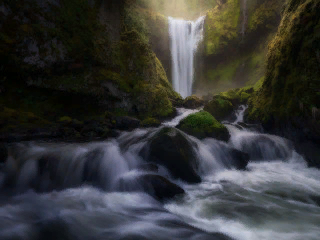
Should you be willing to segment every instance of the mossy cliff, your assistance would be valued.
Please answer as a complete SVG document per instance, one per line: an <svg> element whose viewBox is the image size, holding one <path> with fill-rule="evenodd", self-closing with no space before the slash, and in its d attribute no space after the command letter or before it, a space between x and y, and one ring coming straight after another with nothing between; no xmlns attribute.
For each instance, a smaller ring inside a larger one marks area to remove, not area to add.
<svg viewBox="0 0 320 240"><path fill-rule="evenodd" d="M246 0L224 0L207 12L207 16L205 24L205 37L203 46L199 53L202 63L199 63L196 78L196 93L201 94L206 93L209 88L211 92L216 93L237 87L252 86L265 75L265 63L268 43L272 38L276 31L281 19L281 13L285 0Z"/></svg>
<svg viewBox="0 0 320 240"><path fill-rule="evenodd" d="M267 64L265 79L261 88L250 101L250 106L248 119L252 121L262 122L265 128L269 131L276 132L293 140L301 146L308 142L320 146L320 116L319 112L320 104L320 19L319 11L320 5L320 0L290 0L286 6L279 29L276 35L269 45ZM316 154L312 157L316 158Z"/></svg>
<svg viewBox="0 0 320 240"><path fill-rule="evenodd" d="M7 107L26 112L35 112L42 118L49 118L54 121L65 115L84 119L89 116L102 116L106 110L118 114L133 115L143 119L147 117L166 117L173 112L172 102L181 101L181 97L173 91L164 68L151 47L151 40L150 23L157 22L167 23L161 15L153 13L141 7L139 1L128 0L112 1L63 0L59 1L51 0L44 1L32 0L21 0L17 1L3 1L0 5L0 53L1 93L0 102ZM79 108L80 103L83 108Z"/></svg>

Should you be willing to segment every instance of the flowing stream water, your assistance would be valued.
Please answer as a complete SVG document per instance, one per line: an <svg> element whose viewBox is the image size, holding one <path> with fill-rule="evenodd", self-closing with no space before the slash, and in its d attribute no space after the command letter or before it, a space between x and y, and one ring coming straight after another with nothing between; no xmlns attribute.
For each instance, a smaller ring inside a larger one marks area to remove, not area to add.
<svg viewBox="0 0 320 240"><path fill-rule="evenodd" d="M176 19L169 16L169 33L171 40L172 69L172 78L174 90L181 94L182 98L192 95L192 91L194 76L194 56L198 48L198 44L202 41L203 37L203 28L204 24L205 16L199 18L195 21L188 21L181 19Z"/></svg>
<svg viewBox="0 0 320 240"><path fill-rule="evenodd" d="M184 195L162 203L143 191L138 178L151 171L140 167L147 162L139 155L140 151L163 126L158 128L140 129L123 133L117 138L108 141L77 144L48 143L44 142L28 142L16 144L10 147L10 155L0 170L0 240L62 240L167 239L224 240L230 239L243 240L318 240L320 235L320 170L308 167L303 158L296 153L289 141L279 137L258 132L242 122L245 106L240 106L236 123L226 125L232 137L227 144L211 138L200 140L184 134L188 141L192 142L200 165L195 169L202 179L201 183L192 185L172 178L165 167L159 165L159 174L182 187L186 191ZM236 170L232 165L229 152L230 147L249 153L251 160L246 170ZM163 124L175 127L183 117L195 111L179 109L179 116L171 121Z"/></svg>

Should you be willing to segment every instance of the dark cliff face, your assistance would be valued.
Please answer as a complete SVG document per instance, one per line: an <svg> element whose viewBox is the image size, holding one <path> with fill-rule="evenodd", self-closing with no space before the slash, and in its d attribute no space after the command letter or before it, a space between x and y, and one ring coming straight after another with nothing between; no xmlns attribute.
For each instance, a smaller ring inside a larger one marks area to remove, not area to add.
<svg viewBox="0 0 320 240"><path fill-rule="evenodd" d="M3 1L0 5L0 49L1 91L6 93L0 97L0 102L7 107L36 113L47 117L43 109L52 109L50 116L60 117L75 114L70 110L76 103L71 99L89 99L87 105L96 106L95 111L88 113L87 108L83 109L82 113L77 112L77 117L82 114L85 118L87 114L100 115L106 110L124 114L136 115L141 118L150 117L164 117L173 112L172 101L181 98L173 90L168 80L164 69L154 52L158 48L151 48L150 42L158 40L151 40L151 34L148 29L149 19L153 16L139 6L138 1L128 0L102 0L98 1L78 0L63 0L59 1L51 0L42 1L34 0L21 0L17 1ZM62 98L65 106L55 107L58 95ZM49 98L48 91L55 92L55 98ZM18 104L11 96L15 96L20 99ZM41 105L42 102L50 105Z"/></svg>
<svg viewBox="0 0 320 240"><path fill-rule="evenodd" d="M319 56L320 48L320 17L319 12L320 4L320 0L293 0L288 2L286 7L282 14L283 16L279 29L275 37L269 45L266 74L262 87L251 100L251 106L248 116L249 120L256 121L262 121L267 130L278 133L291 139L298 143L298 149L309 151L313 158L319 158L320 152L316 153L315 148L319 149L320 143L320 116L319 112L320 104L320 91L319 87L320 71L320 60Z"/></svg>

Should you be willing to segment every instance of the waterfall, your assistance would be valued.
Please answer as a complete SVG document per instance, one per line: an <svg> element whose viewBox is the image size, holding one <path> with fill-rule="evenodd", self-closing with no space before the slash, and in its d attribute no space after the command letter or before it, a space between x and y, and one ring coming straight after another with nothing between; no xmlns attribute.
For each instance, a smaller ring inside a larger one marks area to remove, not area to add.
<svg viewBox="0 0 320 240"><path fill-rule="evenodd" d="M245 34L247 22L248 21L247 10L247 0L243 0L242 5L242 9L243 7L242 11L243 17L241 30L242 38L243 39Z"/></svg>
<svg viewBox="0 0 320 240"><path fill-rule="evenodd" d="M186 97L192 95L192 90L194 74L194 56L196 52L198 45L203 39L203 29L205 17L203 16L194 21L188 21L169 17L169 34L171 38L172 71L172 75L174 90L181 94L182 97Z"/></svg>

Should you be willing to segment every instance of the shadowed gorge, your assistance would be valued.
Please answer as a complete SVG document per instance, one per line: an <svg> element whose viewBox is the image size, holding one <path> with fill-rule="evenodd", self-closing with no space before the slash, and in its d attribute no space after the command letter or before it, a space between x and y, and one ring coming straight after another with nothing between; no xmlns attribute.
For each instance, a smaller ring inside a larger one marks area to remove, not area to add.
<svg viewBox="0 0 320 240"><path fill-rule="evenodd" d="M318 240L320 235L320 114L319 84L320 76L320 0L14 0L2 0L0 7L0 240L7 240L275 240Z"/></svg>

